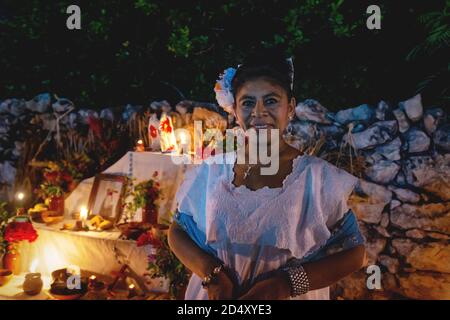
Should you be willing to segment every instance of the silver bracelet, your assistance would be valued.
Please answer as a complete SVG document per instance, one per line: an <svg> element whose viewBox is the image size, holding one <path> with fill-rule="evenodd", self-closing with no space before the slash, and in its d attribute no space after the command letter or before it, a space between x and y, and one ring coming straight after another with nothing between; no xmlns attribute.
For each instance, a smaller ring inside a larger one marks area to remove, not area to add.
<svg viewBox="0 0 450 320"><path fill-rule="evenodd" d="M209 285L215 281L219 273L223 270L224 266L222 265L218 265L220 266L215 267L212 272L204 277L202 283L201 283L203 288L206 289L207 289Z"/></svg>
<svg viewBox="0 0 450 320"><path fill-rule="evenodd" d="M310 287L309 280L307 274L304 269L301 265L297 266L292 266L286 267L282 269L287 275L290 284L291 292L291 297L295 297L304 294L308 292Z"/></svg>

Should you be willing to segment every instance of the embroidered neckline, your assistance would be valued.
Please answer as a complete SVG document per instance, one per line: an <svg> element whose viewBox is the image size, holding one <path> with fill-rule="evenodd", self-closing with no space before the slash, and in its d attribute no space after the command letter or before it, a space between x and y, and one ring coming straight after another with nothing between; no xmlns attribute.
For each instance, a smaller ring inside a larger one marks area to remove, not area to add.
<svg viewBox="0 0 450 320"><path fill-rule="evenodd" d="M230 167L229 181L230 189L233 191L237 191L241 192L241 191L255 194L259 193L272 192L280 192L285 189L288 184L294 177L297 170L298 164L301 159L306 155L300 154L293 158L292 163L292 171L288 174L286 176L283 180L281 187L273 187L265 186L261 188L254 190L250 189L244 184L238 186L234 185L233 180L234 182L235 176L234 167L236 163L237 157L236 151L233 154L233 163Z"/></svg>

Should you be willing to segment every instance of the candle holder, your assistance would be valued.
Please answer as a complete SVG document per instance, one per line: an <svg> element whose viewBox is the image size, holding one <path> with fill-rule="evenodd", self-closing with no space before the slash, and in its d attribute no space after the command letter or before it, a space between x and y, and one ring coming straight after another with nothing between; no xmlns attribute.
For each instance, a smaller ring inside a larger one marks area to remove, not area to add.
<svg viewBox="0 0 450 320"><path fill-rule="evenodd" d="M23 291L28 295L33 296L39 294L41 291L43 286L43 282L41 278L41 274L39 273L28 273L30 274L26 274L25 279L23 285Z"/></svg>
<svg viewBox="0 0 450 320"><path fill-rule="evenodd" d="M131 299L137 296L137 293L136 288L134 284L130 284L128 287L128 299Z"/></svg>

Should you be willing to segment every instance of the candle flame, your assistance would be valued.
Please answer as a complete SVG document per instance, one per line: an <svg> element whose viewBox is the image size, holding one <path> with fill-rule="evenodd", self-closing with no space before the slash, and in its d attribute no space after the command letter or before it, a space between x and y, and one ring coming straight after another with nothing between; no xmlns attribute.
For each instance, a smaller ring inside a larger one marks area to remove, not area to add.
<svg viewBox="0 0 450 320"><path fill-rule="evenodd" d="M86 220L88 216L88 212L87 208L83 206L82 208L81 206L80 213L80 219L82 220Z"/></svg>
<svg viewBox="0 0 450 320"><path fill-rule="evenodd" d="M185 144L187 140L186 134L184 132L180 132L179 139L180 137L180 142L181 144Z"/></svg>
<svg viewBox="0 0 450 320"><path fill-rule="evenodd" d="M129 287L129 289L134 289L135 287L135 285L134 284L130 284Z"/></svg>
<svg viewBox="0 0 450 320"><path fill-rule="evenodd" d="M16 196L18 200L23 200L25 196L23 192L18 192Z"/></svg>
<svg viewBox="0 0 450 320"><path fill-rule="evenodd" d="M30 271L31 273L35 273L37 269L38 264L38 260L37 259L33 259L33 260L30 266Z"/></svg>
<svg viewBox="0 0 450 320"><path fill-rule="evenodd" d="M142 145L143 143L143 139L142 141L141 139L137 141L138 146L139 145Z"/></svg>

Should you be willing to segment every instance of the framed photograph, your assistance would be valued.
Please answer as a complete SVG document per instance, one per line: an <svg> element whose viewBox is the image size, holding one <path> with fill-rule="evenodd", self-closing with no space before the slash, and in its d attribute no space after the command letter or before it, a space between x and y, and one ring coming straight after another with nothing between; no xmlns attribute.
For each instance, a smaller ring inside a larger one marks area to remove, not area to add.
<svg viewBox="0 0 450 320"><path fill-rule="evenodd" d="M119 221L122 211L122 203L125 190L126 178L125 176L106 174L100 174L96 175L89 199L88 208L90 214L99 215L105 219L115 223Z"/></svg>

